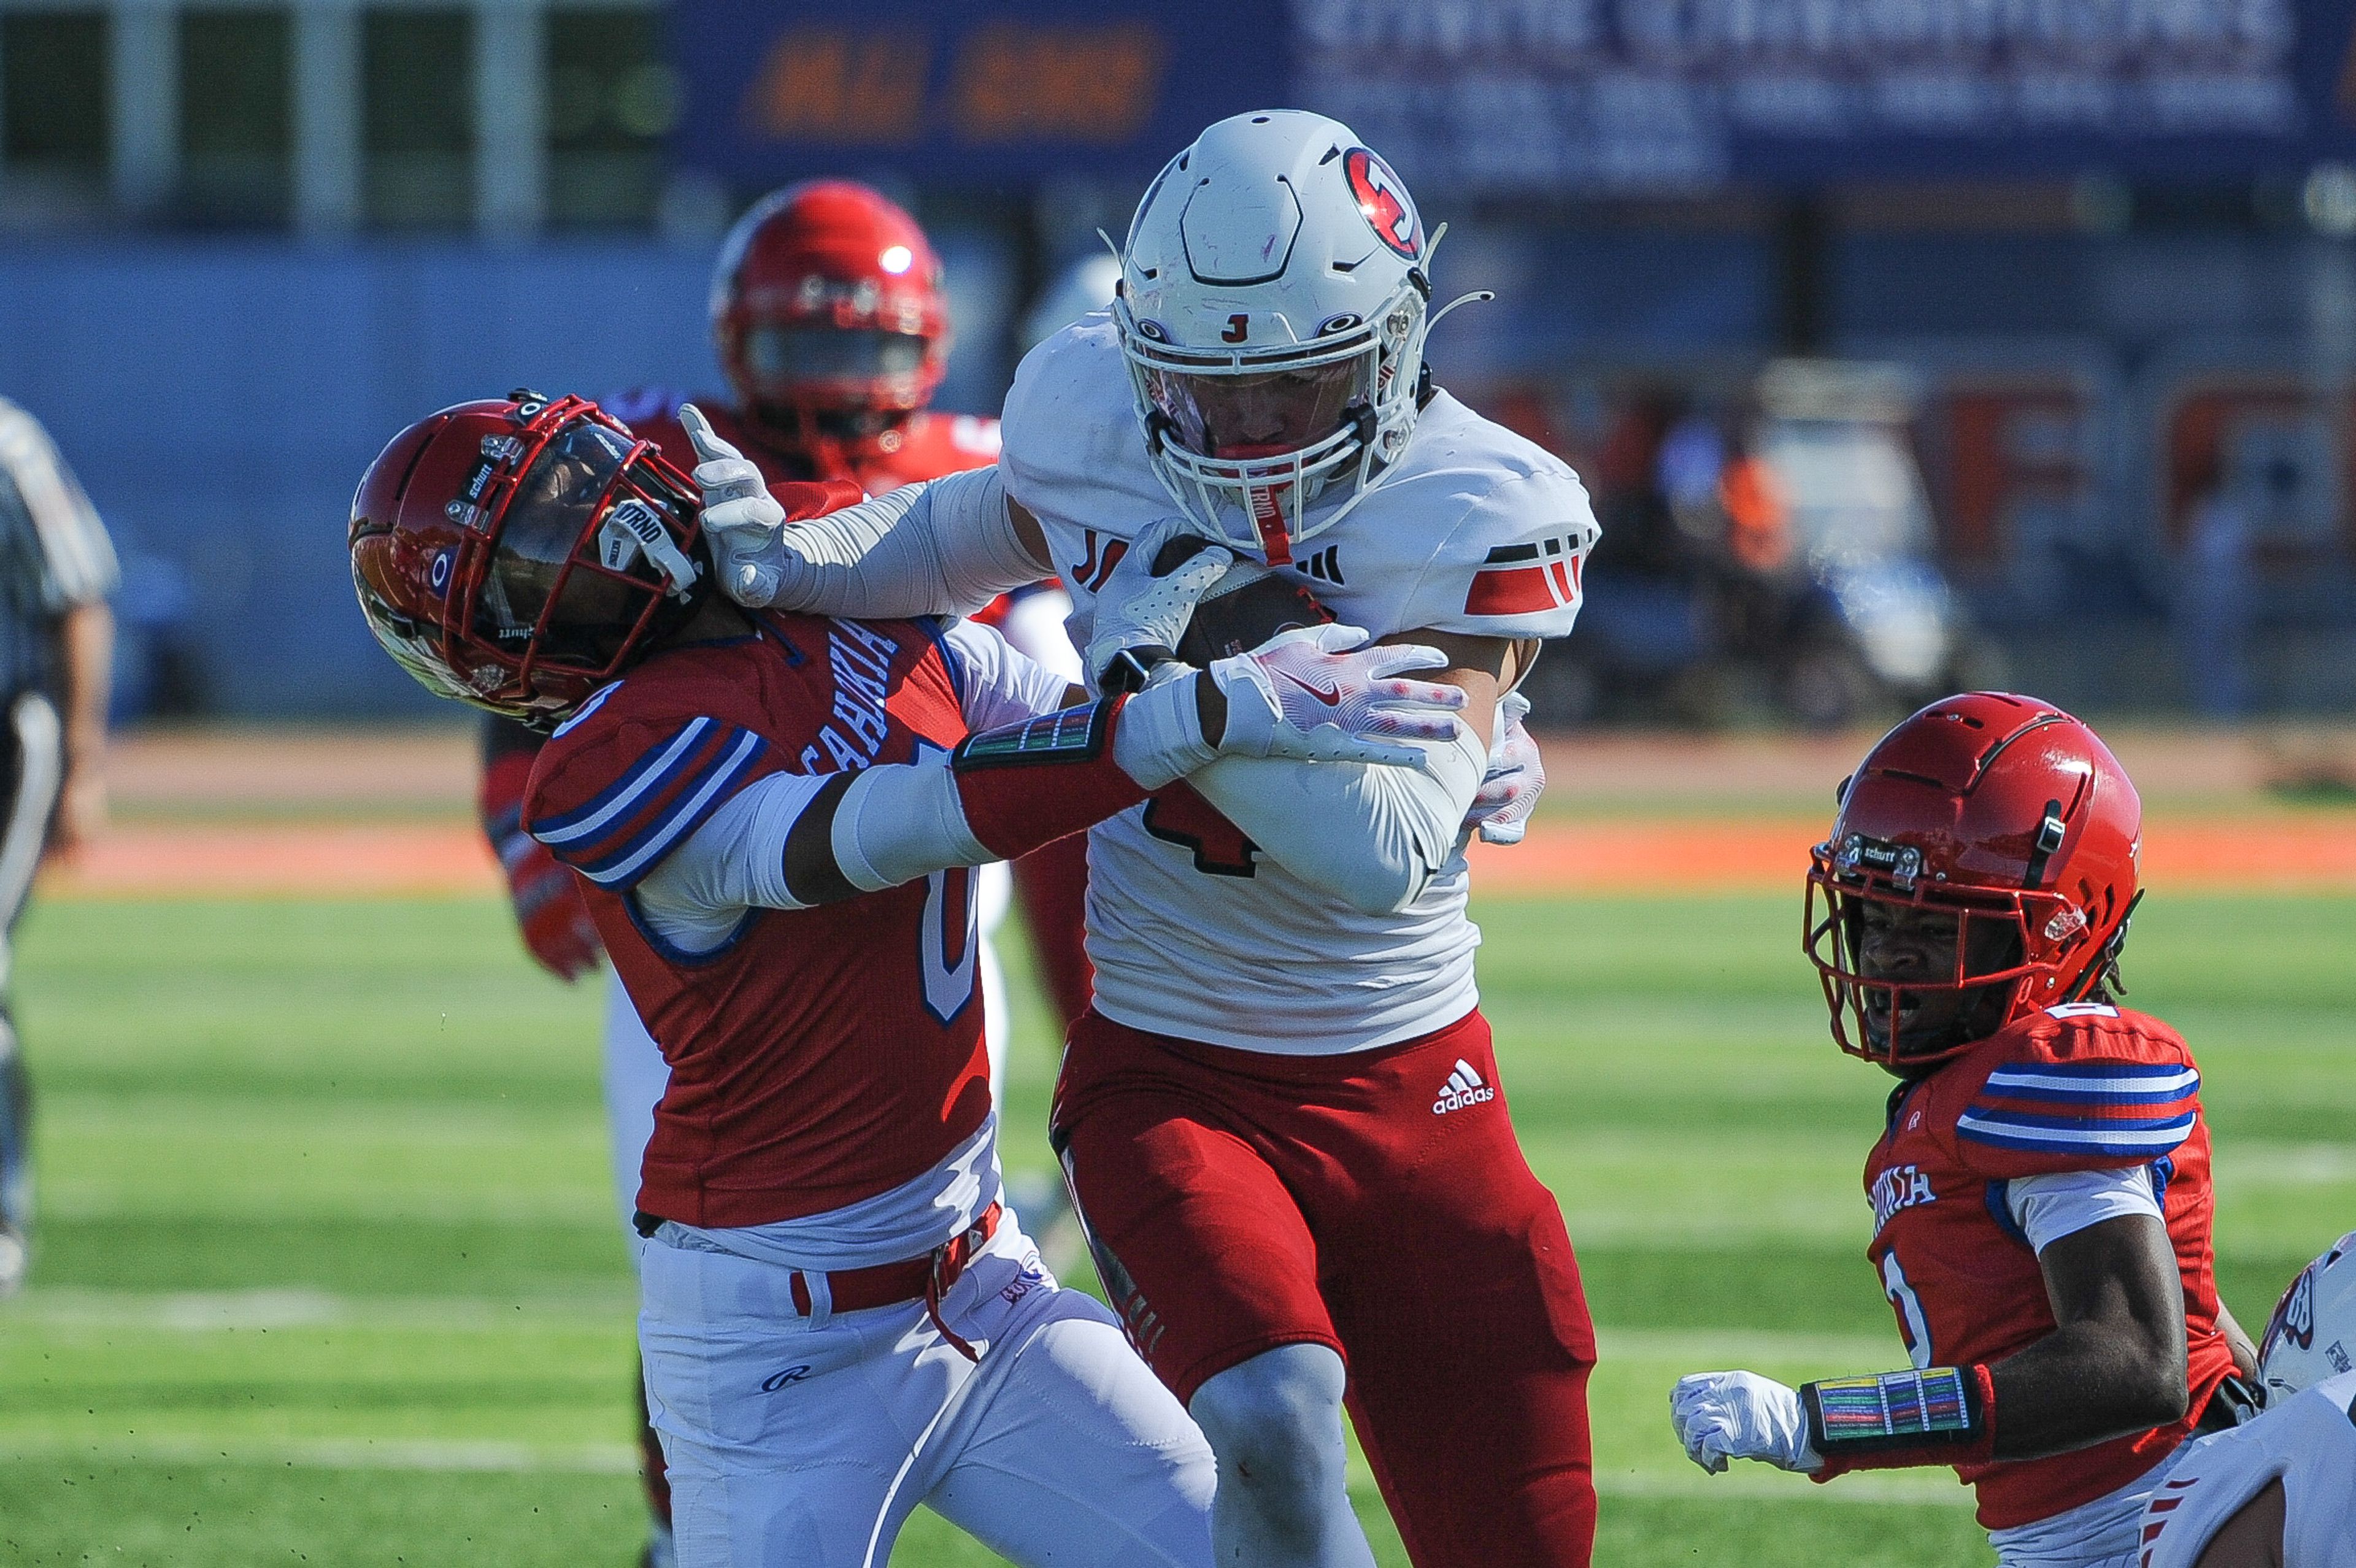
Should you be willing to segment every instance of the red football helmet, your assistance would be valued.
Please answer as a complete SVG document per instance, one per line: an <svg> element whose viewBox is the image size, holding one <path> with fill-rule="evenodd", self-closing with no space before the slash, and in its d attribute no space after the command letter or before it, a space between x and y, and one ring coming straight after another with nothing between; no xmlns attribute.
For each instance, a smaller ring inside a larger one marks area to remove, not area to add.
<svg viewBox="0 0 2356 1568"><path fill-rule="evenodd" d="M701 527L695 486L651 446L585 400L519 391L505 399L462 403L432 415L399 433L372 463L355 493L348 537L356 591L371 631L391 656L431 691L536 724L552 723L617 676L647 644L685 622L709 577L695 560Z"/></svg>
<svg viewBox="0 0 2356 1568"><path fill-rule="evenodd" d="M1813 851L1804 916L1804 949L1819 971L1837 1040L1845 1051L1894 1068L1945 1061L2002 1024L2057 1004L2080 1000L2115 976L2114 967L2136 895L2141 803L2120 763L2090 729L2066 712L2027 697L1982 691L1950 698L1925 708L1887 733L1842 787L1832 836ZM1952 971L1941 976L1895 981L1869 973L1861 955L1869 907L1944 913L1954 923ZM1933 1001L1952 1019L1963 1019L1967 992L1976 1027L1964 1039L1904 1040L1906 1019Z"/></svg>
<svg viewBox="0 0 2356 1568"><path fill-rule="evenodd" d="M819 428L837 439L872 436L927 404L945 372L949 325L940 264L921 228L905 211L870 187L848 181L821 179L775 191L744 213L723 243L711 290L711 314L717 354L743 409L786 429Z"/></svg>

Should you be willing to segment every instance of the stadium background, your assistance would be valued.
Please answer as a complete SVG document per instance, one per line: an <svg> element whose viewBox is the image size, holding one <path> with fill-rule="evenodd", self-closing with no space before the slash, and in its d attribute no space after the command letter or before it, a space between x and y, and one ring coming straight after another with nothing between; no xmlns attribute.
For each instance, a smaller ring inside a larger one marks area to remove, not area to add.
<svg viewBox="0 0 2356 1568"><path fill-rule="evenodd" d="M48 880L19 943L20 1013L42 1101L43 1219L32 1289L0 1308L0 1562L626 1563L639 1532L626 1403L630 1285L605 1207L592 996L528 967L467 819L467 738L371 648L351 607L340 539L349 485L385 436L427 408L504 389L714 388L702 299L716 237L769 184L817 171L870 178L916 209L946 254L959 338L941 407L990 412L1012 370L1025 306L1125 216L1157 164L1218 113L1288 101L1351 119L1451 230L1436 282L1503 297L1451 317L1432 353L1450 387L1568 453L1591 480L1609 527L1580 631L1540 666L1552 788L1528 845L1483 859L1483 977L1518 1124L1580 1242L1608 1357L1597 1384L1604 1563L1984 1563L1960 1490L1932 1473L1821 1488L1767 1473L1706 1478L1675 1454L1663 1395L1677 1371L1739 1363L1802 1377L1896 1360L1854 1181L1881 1084L1829 1049L1796 937L1800 856L1870 731L1923 681L1999 678L2085 709L2147 788L2150 899L2128 957L2135 998L2182 1025L2208 1069L2227 1297L2253 1323L2297 1264L2356 1221L2356 22L2344 0L2211 0L2075 5L1295 0L1295 5L765 4L208 5L0 0L0 389L48 424L125 555L114 828ZM1009 1163L1036 1167L1054 1045L1021 985ZM1782 555L1743 558L1717 478L1755 453L1783 484ZM986 1562L937 1527L911 1533L903 1563Z"/></svg>

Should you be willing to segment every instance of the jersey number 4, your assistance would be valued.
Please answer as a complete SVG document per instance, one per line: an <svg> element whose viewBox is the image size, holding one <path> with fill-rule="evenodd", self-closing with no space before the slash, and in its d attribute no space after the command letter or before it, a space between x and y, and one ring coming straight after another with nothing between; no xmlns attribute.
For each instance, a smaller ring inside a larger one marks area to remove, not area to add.
<svg viewBox="0 0 2356 1568"><path fill-rule="evenodd" d="M1146 802L1141 825L1155 837L1191 849L1195 870L1206 874L1247 878L1256 876L1255 856L1258 847L1207 800L1183 782L1167 786Z"/></svg>

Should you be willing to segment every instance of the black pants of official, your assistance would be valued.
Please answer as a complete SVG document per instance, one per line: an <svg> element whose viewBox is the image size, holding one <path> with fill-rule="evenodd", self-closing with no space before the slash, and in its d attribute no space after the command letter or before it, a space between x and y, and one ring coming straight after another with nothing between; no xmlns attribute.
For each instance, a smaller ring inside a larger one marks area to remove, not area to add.
<svg viewBox="0 0 2356 1568"><path fill-rule="evenodd" d="M15 926L27 903L54 817L63 774L62 727L56 706L42 693L19 693L6 703L5 720L0 727L0 1223L22 1232L29 1226L32 1182L29 1160L30 1087L9 1003Z"/></svg>

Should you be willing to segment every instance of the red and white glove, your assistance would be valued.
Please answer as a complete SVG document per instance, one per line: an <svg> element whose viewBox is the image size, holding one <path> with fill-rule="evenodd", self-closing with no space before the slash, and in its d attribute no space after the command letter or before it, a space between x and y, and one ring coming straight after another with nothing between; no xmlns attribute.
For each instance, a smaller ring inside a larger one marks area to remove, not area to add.
<svg viewBox="0 0 2356 1568"><path fill-rule="evenodd" d="M1466 697L1457 687L1398 678L1401 671L1446 667L1449 660L1439 649L1417 645L1365 645L1369 635L1361 628L1330 624L1285 631L1248 653L1215 661L1208 671L1227 699L1226 728L1217 749L1223 754L1415 766L1424 756L1410 741L1442 742L1455 739Z"/></svg>
<svg viewBox="0 0 2356 1568"><path fill-rule="evenodd" d="M569 983L597 967L603 955L602 944L573 873L519 826L522 797L532 760L529 753L516 753L494 760L484 773L478 795L482 826L506 876L512 908L525 948L543 969Z"/></svg>
<svg viewBox="0 0 2356 1568"><path fill-rule="evenodd" d="M1679 1380L1671 1392L1672 1423L1679 1441L1695 1463L1712 1474L1722 1473L1731 1458L1754 1458L1790 1472L1810 1473L1822 1468L1825 1461L1811 1444L1804 1405L1797 1391L1755 1373L1740 1371L1691 1375Z"/></svg>
<svg viewBox="0 0 2356 1568"><path fill-rule="evenodd" d="M1527 699L1515 691L1503 699L1500 730L1492 747L1488 768L1464 821L1464 831L1477 831L1483 842L1498 845L1520 843L1547 782L1541 750L1522 724L1531 707Z"/></svg>

